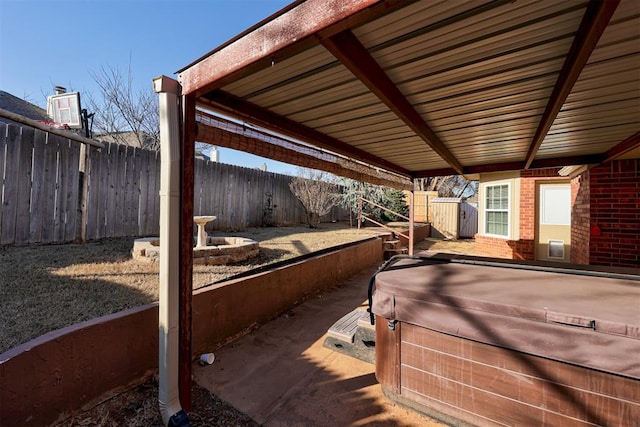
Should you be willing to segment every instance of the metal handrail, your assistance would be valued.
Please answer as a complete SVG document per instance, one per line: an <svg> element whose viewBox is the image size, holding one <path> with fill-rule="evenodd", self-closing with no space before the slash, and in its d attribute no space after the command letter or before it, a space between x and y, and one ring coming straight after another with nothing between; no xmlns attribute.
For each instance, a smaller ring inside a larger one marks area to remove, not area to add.
<svg viewBox="0 0 640 427"><path fill-rule="evenodd" d="M369 221L383 228L401 236L409 240L411 240L409 235L407 235L393 228L379 222L373 219L362 213L362 203L363 201L382 209L395 215L405 219L411 222L410 218L400 214L392 210L378 204L372 201L368 200L363 197L358 197L358 230L361 227L362 219Z"/></svg>

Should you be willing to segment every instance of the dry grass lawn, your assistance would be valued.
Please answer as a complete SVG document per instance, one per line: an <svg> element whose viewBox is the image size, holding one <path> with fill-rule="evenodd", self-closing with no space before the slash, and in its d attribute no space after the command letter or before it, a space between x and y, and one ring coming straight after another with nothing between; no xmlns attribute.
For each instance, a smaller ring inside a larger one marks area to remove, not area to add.
<svg viewBox="0 0 640 427"><path fill-rule="evenodd" d="M32 246L0 246L0 353L47 332L97 317L153 302L158 300L158 264L133 260L130 254L134 238L120 238L103 240L82 244ZM243 236L260 242L260 252L258 257L238 264L225 266L211 266L195 265L193 279L195 288L268 264L333 246L366 238L380 231L378 228L351 228L346 224L324 224L318 229L310 229L304 226L267 228L252 228L243 232L217 233L212 235Z"/></svg>
<svg viewBox="0 0 640 427"><path fill-rule="evenodd" d="M32 246L0 246L0 353L43 334L76 323L156 301L158 297L158 263L132 260L131 251L134 238L117 238L79 244ZM195 289L258 267L330 247L367 238L383 230L377 227L353 228L344 223L328 223L315 230L304 226L265 228L250 228L243 232L217 233L212 235L241 236L260 242L259 257L234 265L218 266L195 265L193 279ZM432 238L416 244L416 250L437 250L460 253L471 253L472 249L467 242L443 242Z"/></svg>

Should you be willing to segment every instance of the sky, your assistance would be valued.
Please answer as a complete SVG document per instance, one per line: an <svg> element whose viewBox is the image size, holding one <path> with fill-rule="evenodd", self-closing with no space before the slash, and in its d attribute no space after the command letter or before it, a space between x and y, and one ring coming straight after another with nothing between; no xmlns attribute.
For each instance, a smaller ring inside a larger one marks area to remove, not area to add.
<svg viewBox="0 0 640 427"><path fill-rule="evenodd" d="M0 0L0 89L46 109L46 96L53 94L53 86L63 86L69 91L78 91L82 94L100 94L91 75L99 72L102 67L117 68L126 74L130 66L135 88L151 87L153 78L163 74L176 79L176 72L238 34L289 4L291 0L45 0ZM250 167L261 167L265 162L270 172L296 174L294 166L219 147L220 162Z"/></svg>

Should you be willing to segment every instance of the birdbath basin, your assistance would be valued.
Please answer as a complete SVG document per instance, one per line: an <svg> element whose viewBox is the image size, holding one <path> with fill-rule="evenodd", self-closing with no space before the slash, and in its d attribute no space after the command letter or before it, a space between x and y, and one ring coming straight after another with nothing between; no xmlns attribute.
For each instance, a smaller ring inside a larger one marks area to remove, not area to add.
<svg viewBox="0 0 640 427"><path fill-rule="evenodd" d="M215 216L194 216L193 221L198 226L196 247L198 248L207 246L207 234L205 228L206 224L213 221L218 218Z"/></svg>

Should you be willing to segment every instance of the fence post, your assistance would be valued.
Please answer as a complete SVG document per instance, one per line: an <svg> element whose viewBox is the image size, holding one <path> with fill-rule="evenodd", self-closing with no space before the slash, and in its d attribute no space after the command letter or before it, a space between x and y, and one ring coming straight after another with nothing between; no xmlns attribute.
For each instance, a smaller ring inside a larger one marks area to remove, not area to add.
<svg viewBox="0 0 640 427"><path fill-rule="evenodd" d="M91 166L90 164L89 147L85 144L81 144L80 148L79 171L79 187L78 210L78 222L76 228L76 242L81 243L86 242L87 224L88 189Z"/></svg>
<svg viewBox="0 0 640 427"><path fill-rule="evenodd" d="M361 220L362 202L362 197L359 197L358 200L358 213L357 215L358 231L361 227Z"/></svg>

